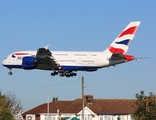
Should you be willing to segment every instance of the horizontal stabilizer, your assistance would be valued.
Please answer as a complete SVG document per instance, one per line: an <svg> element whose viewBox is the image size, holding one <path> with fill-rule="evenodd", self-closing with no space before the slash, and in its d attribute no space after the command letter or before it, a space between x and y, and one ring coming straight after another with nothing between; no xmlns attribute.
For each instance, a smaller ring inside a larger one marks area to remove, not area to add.
<svg viewBox="0 0 156 120"><path fill-rule="evenodd" d="M113 53L110 59L111 60L117 60L126 59L124 55L121 53Z"/></svg>

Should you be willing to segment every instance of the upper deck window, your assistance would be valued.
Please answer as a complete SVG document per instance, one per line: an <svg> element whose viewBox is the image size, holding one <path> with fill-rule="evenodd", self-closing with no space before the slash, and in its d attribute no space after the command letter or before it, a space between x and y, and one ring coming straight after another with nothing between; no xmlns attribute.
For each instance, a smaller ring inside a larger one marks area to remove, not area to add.
<svg viewBox="0 0 156 120"><path fill-rule="evenodd" d="M76 56L86 56L86 54L73 54Z"/></svg>
<svg viewBox="0 0 156 120"><path fill-rule="evenodd" d="M54 55L66 56L69 54L56 54Z"/></svg>

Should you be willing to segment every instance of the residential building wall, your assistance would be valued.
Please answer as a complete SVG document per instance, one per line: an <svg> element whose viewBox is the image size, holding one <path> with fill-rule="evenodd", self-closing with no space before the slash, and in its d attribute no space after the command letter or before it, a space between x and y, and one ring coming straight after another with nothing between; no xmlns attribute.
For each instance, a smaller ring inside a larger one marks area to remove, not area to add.
<svg viewBox="0 0 156 120"><path fill-rule="evenodd" d="M133 113L134 109L132 106L135 102L137 100L133 100L127 99L128 100L122 99L93 99L93 96L91 95L87 95L86 97L85 95L84 107L85 105L84 112L84 120L132 120L130 114ZM69 120L74 117L76 117L81 120L82 120L82 99L76 99L73 101L54 101L49 104L49 120L59 120L60 117L62 120L68 117L70 118L67 120ZM29 120L27 119L29 115L32 116L33 119L31 120L48 120L47 111L47 103L44 103L22 114L24 120Z"/></svg>
<svg viewBox="0 0 156 120"><path fill-rule="evenodd" d="M84 116L84 120L132 120L131 117L131 115L96 115L94 116L90 114L85 114ZM58 114L49 114L49 120L59 120L60 117L60 119L63 118L69 117L69 119L67 120L69 120L74 117L76 117L81 120L82 120L82 115L77 116L73 114L69 114L71 113L67 114L61 114L61 116L58 116ZM48 119L47 113L44 114L43 112L41 115L36 115L35 119L32 120L48 120L47 117ZM23 120L28 120L25 118L27 117L23 118Z"/></svg>
<svg viewBox="0 0 156 120"><path fill-rule="evenodd" d="M131 117L130 113L129 115L100 115L99 114L98 119L95 120L132 120Z"/></svg>

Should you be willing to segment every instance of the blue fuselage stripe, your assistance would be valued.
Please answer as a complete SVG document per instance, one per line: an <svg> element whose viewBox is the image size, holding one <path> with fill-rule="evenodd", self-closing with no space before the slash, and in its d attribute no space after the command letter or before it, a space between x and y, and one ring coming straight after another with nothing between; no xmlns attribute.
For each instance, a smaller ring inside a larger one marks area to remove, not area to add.
<svg viewBox="0 0 156 120"><path fill-rule="evenodd" d="M87 66L61 66L63 70L80 70L93 69L97 69L99 67Z"/></svg>
<svg viewBox="0 0 156 120"><path fill-rule="evenodd" d="M64 71L69 70L69 71L76 70L86 70L89 69L87 70L92 69L98 69L98 67L88 66L61 66L63 70L66 70ZM5 67L12 68L22 68L22 66L20 65L4 65Z"/></svg>

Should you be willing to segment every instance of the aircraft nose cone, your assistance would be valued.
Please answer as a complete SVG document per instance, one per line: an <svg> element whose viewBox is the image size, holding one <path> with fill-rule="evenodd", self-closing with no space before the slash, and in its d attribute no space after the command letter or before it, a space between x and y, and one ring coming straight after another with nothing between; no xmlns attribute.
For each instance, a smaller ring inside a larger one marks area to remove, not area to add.
<svg viewBox="0 0 156 120"><path fill-rule="evenodd" d="M2 63L3 66L7 65L6 64L6 60L3 60Z"/></svg>

